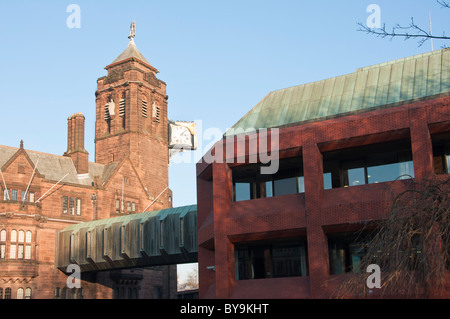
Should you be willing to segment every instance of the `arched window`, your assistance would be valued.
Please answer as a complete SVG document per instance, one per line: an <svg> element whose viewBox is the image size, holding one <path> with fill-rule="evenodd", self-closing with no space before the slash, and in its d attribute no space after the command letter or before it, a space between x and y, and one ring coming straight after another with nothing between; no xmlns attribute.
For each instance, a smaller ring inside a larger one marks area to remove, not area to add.
<svg viewBox="0 0 450 319"><path fill-rule="evenodd" d="M16 242L17 240L17 232L16 230L12 230L11 233L11 242Z"/></svg>
<svg viewBox="0 0 450 319"><path fill-rule="evenodd" d="M31 231L27 231L26 234L26 235L25 239L26 243L31 243L32 241L32 233Z"/></svg>
<svg viewBox="0 0 450 319"><path fill-rule="evenodd" d="M23 243L25 239L25 232L22 230L20 230L18 234L19 234L18 238L18 242L21 243Z"/></svg>
<svg viewBox="0 0 450 319"><path fill-rule="evenodd" d="M11 288L6 288L5 291L5 299L11 299Z"/></svg>
<svg viewBox="0 0 450 319"><path fill-rule="evenodd" d="M7 233L5 229L2 229L0 232L0 242L5 242L6 240Z"/></svg>
<svg viewBox="0 0 450 319"><path fill-rule="evenodd" d="M25 299L31 299L31 295L32 289L29 287L27 287L25 291Z"/></svg>
<svg viewBox="0 0 450 319"><path fill-rule="evenodd" d="M17 299L23 299L24 297L24 289L22 288L18 288L17 293Z"/></svg>

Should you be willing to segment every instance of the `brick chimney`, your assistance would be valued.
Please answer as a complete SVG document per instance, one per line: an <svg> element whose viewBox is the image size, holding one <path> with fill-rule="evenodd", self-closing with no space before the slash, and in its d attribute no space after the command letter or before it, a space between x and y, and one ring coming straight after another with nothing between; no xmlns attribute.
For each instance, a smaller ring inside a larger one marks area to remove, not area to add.
<svg viewBox="0 0 450 319"><path fill-rule="evenodd" d="M87 174L89 170L89 153L85 150L84 146L85 132L85 117L81 112L76 114L71 115L68 119L68 147L66 153L64 153L64 157L65 156L71 157L76 169L79 174Z"/></svg>

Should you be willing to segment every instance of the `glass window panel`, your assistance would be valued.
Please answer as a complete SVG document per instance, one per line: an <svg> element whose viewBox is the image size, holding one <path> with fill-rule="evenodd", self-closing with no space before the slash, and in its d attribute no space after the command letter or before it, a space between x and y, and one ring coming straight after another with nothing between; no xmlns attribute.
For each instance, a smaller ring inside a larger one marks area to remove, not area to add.
<svg viewBox="0 0 450 319"><path fill-rule="evenodd" d="M4 190L4 200L10 200L9 192L11 191L7 190Z"/></svg>
<svg viewBox="0 0 450 319"><path fill-rule="evenodd" d="M11 244L10 247L10 259L16 259L16 246L15 244Z"/></svg>
<svg viewBox="0 0 450 319"><path fill-rule="evenodd" d="M351 258L351 266L352 272L356 273L360 273L361 272L360 267L360 263L365 254L365 250L363 244L359 243L354 243L349 245L349 247Z"/></svg>
<svg viewBox="0 0 450 319"><path fill-rule="evenodd" d="M332 176L331 172L327 173L324 173L323 177L324 179L324 188L325 190L332 189Z"/></svg>
<svg viewBox="0 0 450 319"><path fill-rule="evenodd" d="M304 177L303 176L299 176L301 177L298 177L298 193L304 193L305 191L304 181Z"/></svg>
<svg viewBox="0 0 450 319"><path fill-rule="evenodd" d="M5 259L6 257L6 246L7 245L3 244L1 245L0 246L0 259Z"/></svg>
<svg viewBox="0 0 450 319"><path fill-rule="evenodd" d="M6 288L5 291L5 299L11 299L11 288Z"/></svg>
<svg viewBox="0 0 450 319"><path fill-rule="evenodd" d="M23 241L24 243L24 239L25 235L24 237L25 234L23 230L20 230L18 234L19 234L18 239L18 241L22 243Z"/></svg>
<svg viewBox="0 0 450 319"><path fill-rule="evenodd" d="M27 231L26 234L26 241L27 243L31 243L32 238L32 234L31 231Z"/></svg>
<svg viewBox="0 0 450 319"><path fill-rule="evenodd" d="M345 252L344 247L342 242L337 241L333 240L330 240L329 247L330 272L332 274L341 274L345 273Z"/></svg>
<svg viewBox="0 0 450 319"><path fill-rule="evenodd" d="M293 194L297 193L297 179L296 177L292 177L290 178L280 179L274 181L274 196L279 196Z"/></svg>
<svg viewBox="0 0 450 319"><path fill-rule="evenodd" d="M74 215L75 211L75 198L71 197L70 196L69 205L69 213L70 215Z"/></svg>
<svg viewBox="0 0 450 319"><path fill-rule="evenodd" d="M268 181L264 184L266 184L266 197L273 197L273 183L272 181Z"/></svg>
<svg viewBox="0 0 450 319"><path fill-rule="evenodd" d="M17 190L11 190L11 200L16 201L18 200L18 194Z"/></svg>
<svg viewBox="0 0 450 319"><path fill-rule="evenodd" d="M5 242L3 241L7 241L6 240L7 233L5 229L3 229L2 231L1 229L0 236L0 241Z"/></svg>
<svg viewBox="0 0 450 319"><path fill-rule="evenodd" d="M235 183L235 200L236 202L241 201L250 200L251 198L251 187L250 189L251 184L249 183Z"/></svg>
<svg viewBox="0 0 450 319"><path fill-rule="evenodd" d="M26 191L21 191L21 200L23 201L27 201L27 195Z"/></svg>
<svg viewBox="0 0 450 319"><path fill-rule="evenodd" d="M26 288L25 293L25 299L31 299L31 290L32 292L31 288Z"/></svg>
<svg viewBox="0 0 450 319"><path fill-rule="evenodd" d="M68 198L69 197L65 196L63 198L63 214L67 214L68 212Z"/></svg>
<svg viewBox="0 0 450 319"><path fill-rule="evenodd" d="M236 280L242 280L280 277L307 276L307 269L306 242L297 240L291 240L283 243L264 242L260 243L254 243L249 246L238 244L235 250L236 270Z"/></svg>
<svg viewBox="0 0 450 319"><path fill-rule="evenodd" d="M369 167L367 168L368 174L368 179L369 183L377 183L391 181L398 179L408 179L414 177L413 162L404 162L402 163L398 163Z"/></svg>
<svg viewBox="0 0 450 319"><path fill-rule="evenodd" d="M28 244L25 248L25 254L24 259L29 260L31 259L31 246L29 245Z"/></svg>
<svg viewBox="0 0 450 319"><path fill-rule="evenodd" d="M76 215L80 216L81 214L81 199L77 198L76 201Z"/></svg>
<svg viewBox="0 0 450 319"><path fill-rule="evenodd" d="M24 257L24 245L18 245L18 251L17 258L19 259L23 259Z"/></svg>
<svg viewBox="0 0 450 319"><path fill-rule="evenodd" d="M17 299L23 299L24 297L24 289L22 288L18 288L17 293Z"/></svg>
<svg viewBox="0 0 450 319"><path fill-rule="evenodd" d="M120 199L116 199L116 213L119 213L120 211Z"/></svg>
<svg viewBox="0 0 450 319"><path fill-rule="evenodd" d="M11 242L16 242L17 240L17 232L16 230L12 230L11 233Z"/></svg>
<svg viewBox="0 0 450 319"><path fill-rule="evenodd" d="M365 184L365 170L362 166L361 168L350 169L347 171L348 179L348 186L354 186L361 185Z"/></svg>
<svg viewBox="0 0 450 319"><path fill-rule="evenodd" d="M35 201L35 194L34 192L30 192L29 195L29 202L34 203Z"/></svg>

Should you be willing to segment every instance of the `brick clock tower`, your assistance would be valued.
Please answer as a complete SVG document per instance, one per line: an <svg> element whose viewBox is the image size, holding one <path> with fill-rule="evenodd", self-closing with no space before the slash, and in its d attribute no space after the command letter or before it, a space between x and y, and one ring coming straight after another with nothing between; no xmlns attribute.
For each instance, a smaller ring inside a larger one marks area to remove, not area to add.
<svg viewBox="0 0 450 319"><path fill-rule="evenodd" d="M137 171L150 198L155 198L168 187L169 141L167 106L166 83L160 80L156 76L158 72L138 50L134 41L135 33L134 22L131 28L128 47L120 56L105 68L108 72L107 76L98 79L98 89L96 93L96 113L95 162L104 165L119 162L128 156ZM161 200L170 206L170 190Z"/></svg>

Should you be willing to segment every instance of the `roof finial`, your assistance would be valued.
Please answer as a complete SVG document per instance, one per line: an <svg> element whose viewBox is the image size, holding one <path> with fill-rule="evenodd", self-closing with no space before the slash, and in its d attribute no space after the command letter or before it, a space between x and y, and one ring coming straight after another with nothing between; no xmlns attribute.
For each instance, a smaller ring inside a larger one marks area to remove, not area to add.
<svg viewBox="0 0 450 319"><path fill-rule="evenodd" d="M130 39L130 42L133 42L135 37L135 22L132 22L130 28L130 34L128 38Z"/></svg>
<svg viewBox="0 0 450 319"><path fill-rule="evenodd" d="M20 142L20 148L23 149L24 145L24 143L22 139Z"/></svg>

